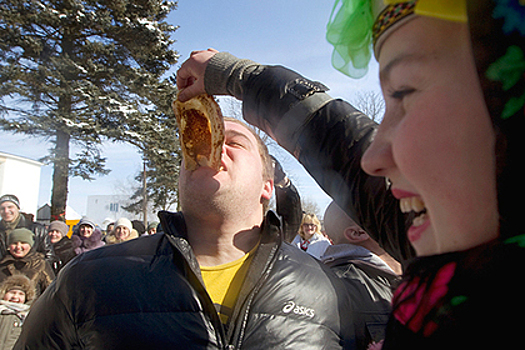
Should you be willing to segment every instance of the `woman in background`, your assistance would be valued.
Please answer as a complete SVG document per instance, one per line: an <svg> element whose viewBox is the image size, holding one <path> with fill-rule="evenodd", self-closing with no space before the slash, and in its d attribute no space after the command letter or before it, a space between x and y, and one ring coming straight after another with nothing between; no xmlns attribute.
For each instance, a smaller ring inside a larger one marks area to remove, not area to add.
<svg viewBox="0 0 525 350"><path fill-rule="evenodd" d="M327 247L331 245L330 241L321 233L321 224L316 215L312 213L313 214L304 214L298 234L293 241L292 244L309 254L318 259L323 255Z"/></svg>

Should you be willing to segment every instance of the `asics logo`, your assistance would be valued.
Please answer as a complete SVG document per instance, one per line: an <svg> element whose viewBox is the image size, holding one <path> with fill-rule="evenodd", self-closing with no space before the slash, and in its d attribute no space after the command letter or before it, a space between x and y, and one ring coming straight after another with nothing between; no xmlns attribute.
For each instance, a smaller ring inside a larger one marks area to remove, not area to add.
<svg viewBox="0 0 525 350"><path fill-rule="evenodd" d="M286 314L293 312L294 314L302 316L306 316L312 319L315 315L315 310L307 307L298 305L293 301L288 301L286 303L282 309L282 311Z"/></svg>

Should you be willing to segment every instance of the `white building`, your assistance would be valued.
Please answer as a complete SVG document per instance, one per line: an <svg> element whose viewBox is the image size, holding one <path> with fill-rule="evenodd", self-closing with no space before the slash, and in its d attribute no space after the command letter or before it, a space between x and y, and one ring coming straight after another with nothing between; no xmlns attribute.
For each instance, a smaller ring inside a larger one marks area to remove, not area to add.
<svg viewBox="0 0 525 350"><path fill-rule="evenodd" d="M92 195L87 197L87 203L86 216L92 220L104 230L108 223L113 222L122 217L125 217L131 220L137 219L135 215L126 211L121 207L127 205L129 201L129 196L123 195Z"/></svg>
<svg viewBox="0 0 525 350"><path fill-rule="evenodd" d="M36 216L38 205L41 167L45 164L40 162L26 158L2 152L0 152L0 195L8 194L12 194L18 197L20 202L22 212L30 213Z"/></svg>

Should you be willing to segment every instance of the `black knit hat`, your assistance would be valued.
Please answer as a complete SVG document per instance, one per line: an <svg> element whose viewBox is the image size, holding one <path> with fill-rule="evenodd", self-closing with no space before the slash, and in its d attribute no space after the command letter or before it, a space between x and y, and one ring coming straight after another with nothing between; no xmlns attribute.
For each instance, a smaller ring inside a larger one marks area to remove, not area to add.
<svg viewBox="0 0 525 350"><path fill-rule="evenodd" d="M14 195L10 194L6 194L0 197L0 204L1 204L7 201L14 203L16 205L19 210L20 208L20 204L19 199Z"/></svg>

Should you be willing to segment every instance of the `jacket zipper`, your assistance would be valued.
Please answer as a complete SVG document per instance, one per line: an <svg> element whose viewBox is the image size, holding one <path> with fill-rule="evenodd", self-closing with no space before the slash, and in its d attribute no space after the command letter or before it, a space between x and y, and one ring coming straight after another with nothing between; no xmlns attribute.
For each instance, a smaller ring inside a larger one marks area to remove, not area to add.
<svg viewBox="0 0 525 350"><path fill-rule="evenodd" d="M244 338L244 334L248 319L252 303L255 297L256 296L266 280L267 280L272 269L273 264L272 263L279 245L274 245L276 246L272 247L271 253L263 270L264 273L259 280L247 299L246 304L245 311L243 315L243 319L241 325L241 327L236 340L237 343L236 348L240 349ZM236 341L232 341L233 344Z"/></svg>
<svg viewBox="0 0 525 350"><path fill-rule="evenodd" d="M219 346L229 350L229 345L227 346L226 337L224 327L221 322L210 297L199 275L195 272L190 263L191 256L187 257L182 251L179 246L180 243L174 237L167 233L166 236L170 242L176 249L179 254L183 257L186 270L190 272L193 279L198 282L198 286L196 286L188 279L197 294L200 295L206 305L203 309L204 312L209 315L214 326L214 328L218 334L220 342Z"/></svg>
<svg viewBox="0 0 525 350"><path fill-rule="evenodd" d="M196 262L193 256L184 254L183 251L188 249L181 249L179 241L175 240L175 236L171 235L168 231L170 226L166 221L164 215L159 215L162 224L166 231L165 234L171 244L175 247L177 251L184 259L185 267L192 275L198 283L202 293L195 289L198 294L204 297L204 301L208 307L203 309L209 314L216 330L219 330L220 345L226 350L232 350L241 348L243 338L252 302L271 272L276 253L282 243L281 239L277 242L271 238L270 244L273 244L263 267L263 273L254 285L253 289L246 298L243 303L245 308L239 332L236 338L229 341L226 336L224 327L217 313L210 297L199 274L193 268L191 262ZM278 217L270 211L265 219L269 221L277 220L279 222L278 229L279 233L282 226ZM229 334L233 335L235 332L235 324L232 324L233 328ZM268 218L269 213L273 214L272 218ZM212 312L207 312L211 305ZM236 305L241 301L238 299ZM238 345L231 345L236 342ZM185 244L190 244L185 240Z"/></svg>

